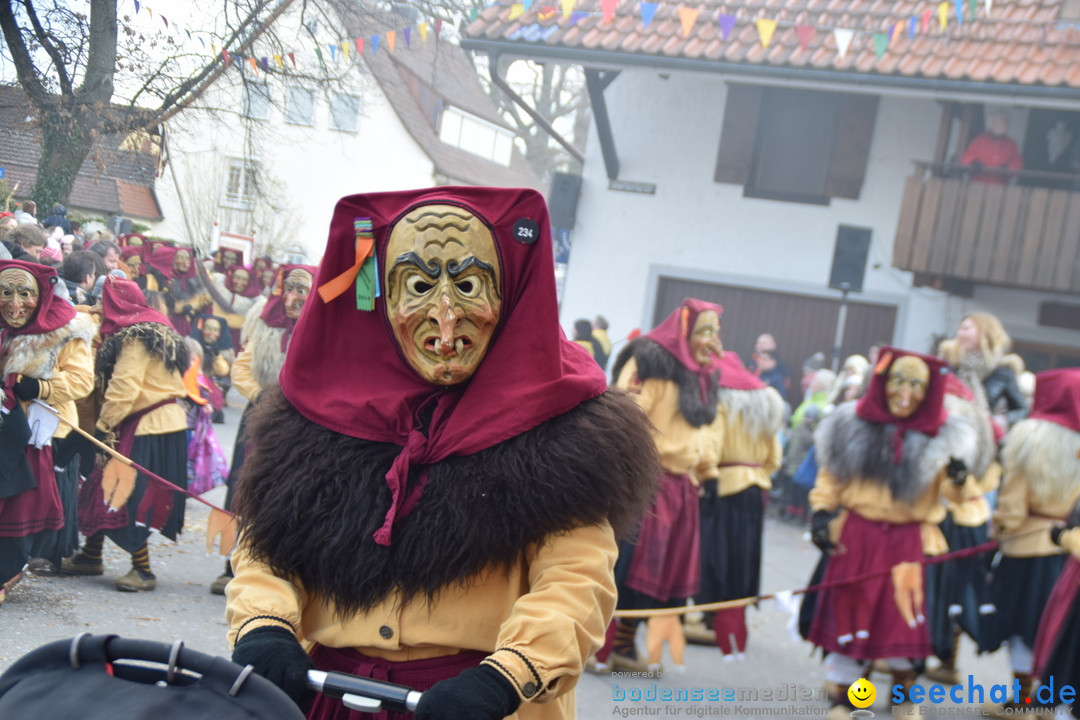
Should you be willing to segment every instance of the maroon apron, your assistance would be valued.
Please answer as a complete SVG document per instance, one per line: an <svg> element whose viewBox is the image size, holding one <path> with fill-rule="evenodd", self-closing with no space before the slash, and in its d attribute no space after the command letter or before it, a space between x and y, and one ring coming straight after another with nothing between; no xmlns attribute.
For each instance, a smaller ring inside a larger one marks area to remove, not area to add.
<svg viewBox="0 0 1080 720"><path fill-rule="evenodd" d="M656 499L644 516L625 584L630 588L651 598L662 601L692 597L698 591L700 567L699 505L697 489L687 475L676 475L664 472Z"/></svg>

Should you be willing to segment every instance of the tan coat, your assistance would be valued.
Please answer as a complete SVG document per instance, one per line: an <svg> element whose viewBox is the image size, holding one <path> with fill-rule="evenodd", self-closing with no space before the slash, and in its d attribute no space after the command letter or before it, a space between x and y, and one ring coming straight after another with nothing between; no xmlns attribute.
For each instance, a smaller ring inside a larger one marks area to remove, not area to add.
<svg viewBox="0 0 1080 720"><path fill-rule="evenodd" d="M551 538L541 546L529 546L512 569L470 578L468 589L452 588L439 593L430 607L424 598L414 599L402 607L393 595L365 614L342 619L319 597L309 596L298 582L278 577L268 566L254 559L242 542L232 560L235 576L226 589L230 644L256 627L285 625L266 616L282 618L307 648L316 643L334 647L347 647L369 656L404 661L443 656L470 649L489 653L499 666L492 665L515 684L524 702L512 718L519 720L564 720L576 717L572 691L587 659L603 642L608 618L614 610L616 593L613 570L618 548L610 525L586 527ZM496 647L525 650L542 681L537 689L532 672L518 655Z"/></svg>
<svg viewBox="0 0 1080 720"><path fill-rule="evenodd" d="M719 445L717 438L725 437L722 416L719 412L713 424L695 428L686 421L679 407L679 389L676 382L654 378L642 381L637 376L637 361L633 357L626 362L615 385L631 394L656 428L655 440L661 464L666 471L675 475L689 474L698 482L718 477Z"/></svg>
<svg viewBox="0 0 1080 720"><path fill-rule="evenodd" d="M143 343L135 338L128 338L123 344L107 387L96 427L107 432L112 431L128 416L164 400L185 397L186 393L180 372L168 372L163 363L150 357ZM135 432L136 436L165 434L186 429L186 418L184 410L179 404L173 403L157 408L141 418Z"/></svg>

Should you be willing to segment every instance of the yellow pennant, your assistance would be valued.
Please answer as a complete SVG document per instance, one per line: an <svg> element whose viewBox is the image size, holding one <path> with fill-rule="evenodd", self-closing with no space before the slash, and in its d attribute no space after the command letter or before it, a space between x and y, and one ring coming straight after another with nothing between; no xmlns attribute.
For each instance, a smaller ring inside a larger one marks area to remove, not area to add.
<svg viewBox="0 0 1080 720"><path fill-rule="evenodd" d="M697 8L690 8L683 6L679 6L678 12L682 29L682 36L689 37L695 25L699 12Z"/></svg>
<svg viewBox="0 0 1080 720"><path fill-rule="evenodd" d="M423 43L426 43L427 39L428 27L427 23L419 23L418 29Z"/></svg>
<svg viewBox="0 0 1080 720"><path fill-rule="evenodd" d="M346 41L342 41L339 46L345 60L347 61L349 58L349 43Z"/></svg>
<svg viewBox="0 0 1080 720"><path fill-rule="evenodd" d="M508 20L512 21L522 16L525 12L524 5L520 3L514 3L510 8L508 16Z"/></svg>
<svg viewBox="0 0 1080 720"><path fill-rule="evenodd" d="M387 31L385 34L387 45L390 52L394 52L396 37L396 31Z"/></svg>
<svg viewBox="0 0 1080 720"><path fill-rule="evenodd" d="M280 54L276 54L272 57L274 57L275 64L279 67L277 68L282 68L283 66L282 56Z"/></svg>
<svg viewBox="0 0 1080 720"><path fill-rule="evenodd" d="M576 4L576 0L561 0L562 17L566 18L570 18L569 17L573 11Z"/></svg>
<svg viewBox="0 0 1080 720"><path fill-rule="evenodd" d="M941 29L945 30L948 23L949 4L946 2L941 2L938 7L938 16Z"/></svg>
<svg viewBox="0 0 1080 720"><path fill-rule="evenodd" d="M772 19L760 18L756 20L756 25L760 38L763 49L769 46L777 25L777 21Z"/></svg>

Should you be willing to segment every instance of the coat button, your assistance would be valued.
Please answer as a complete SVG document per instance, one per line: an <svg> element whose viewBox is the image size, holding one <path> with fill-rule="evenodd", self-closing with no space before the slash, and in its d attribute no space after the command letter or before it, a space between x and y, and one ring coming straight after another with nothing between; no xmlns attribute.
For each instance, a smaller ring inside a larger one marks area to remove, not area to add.
<svg viewBox="0 0 1080 720"><path fill-rule="evenodd" d="M535 694L537 690L537 687L533 682L529 682L524 685L522 689L523 693L526 697L530 697Z"/></svg>
<svg viewBox="0 0 1080 720"><path fill-rule="evenodd" d="M389 639L393 636L393 632L392 628L386 625L380 626L379 632L380 636L384 639Z"/></svg>

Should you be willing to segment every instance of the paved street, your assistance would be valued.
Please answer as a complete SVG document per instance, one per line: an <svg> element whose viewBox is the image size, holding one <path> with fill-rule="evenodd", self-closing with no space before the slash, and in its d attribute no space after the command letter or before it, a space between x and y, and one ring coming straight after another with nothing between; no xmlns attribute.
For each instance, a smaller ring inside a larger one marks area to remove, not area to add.
<svg viewBox="0 0 1080 720"><path fill-rule="evenodd" d="M186 531L175 545L155 535L151 541L151 557L159 588L151 594L117 593L112 582L130 568L126 554L106 543L106 574L101 577L27 577L0 608L0 671L37 646L86 631L170 642L180 639L195 650L228 656L223 597L209 594L207 585L222 571L222 558L205 553L205 529L208 511L204 504L188 501ZM694 717L724 716L769 718L802 715L822 717L828 707L820 695L823 679L822 665L805 642L791 640L786 629L788 618L770 601L749 612L750 646L744 662L723 662L715 649L689 646L685 674L652 679L586 675L580 680L578 696L579 718L627 717L636 710L638 715ZM807 581L818 553L798 529L769 519L766 524L763 588L766 592L802 587ZM1011 680L1006 657L1001 653L976 659L966 638L961 653L961 667L986 687ZM214 426L225 450L230 453L242 404L233 398L226 424ZM873 709L879 715L888 713L888 677L874 675L878 700ZM960 711L973 716L974 707L920 705L925 717L944 717L943 713ZM646 698L685 688L687 700L632 701L636 690ZM706 699L710 690L737 698L727 702L693 701L695 688ZM208 493L207 499L220 504L224 497L224 487ZM620 692L627 692L627 700L617 701Z"/></svg>

